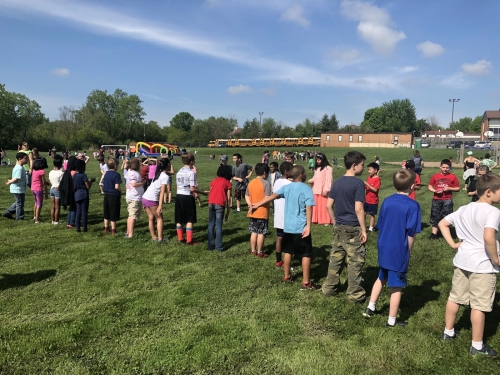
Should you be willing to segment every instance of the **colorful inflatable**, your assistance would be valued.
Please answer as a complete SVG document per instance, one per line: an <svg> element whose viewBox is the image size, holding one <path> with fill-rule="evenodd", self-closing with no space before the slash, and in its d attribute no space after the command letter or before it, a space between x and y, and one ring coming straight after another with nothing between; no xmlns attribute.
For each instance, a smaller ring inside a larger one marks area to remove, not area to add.
<svg viewBox="0 0 500 375"><path fill-rule="evenodd" d="M137 142L135 148L136 151L141 155L148 157L157 157L161 156L162 151L168 152L169 149L173 155L179 155L179 150L178 146L172 145L165 143L154 143L152 144L144 142Z"/></svg>

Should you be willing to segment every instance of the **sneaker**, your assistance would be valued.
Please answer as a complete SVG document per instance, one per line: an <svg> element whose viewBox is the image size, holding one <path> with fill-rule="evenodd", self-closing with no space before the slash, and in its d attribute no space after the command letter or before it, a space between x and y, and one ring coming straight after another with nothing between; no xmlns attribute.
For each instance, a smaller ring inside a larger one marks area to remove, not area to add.
<svg viewBox="0 0 500 375"><path fill-rule="evenodd" d="M60 223L55 221L53 223L54 225L58 225Z"/></svg>
<svg viewBox="0 0 500 375"><path fill-rule="evenodd" d="M453 336L447 335L447 334L443 332L442 335L442 340L444 341L453 340L459 336L460 335L460 331L455 331L455 334Z"/></svg>
<svg viewBox="0 0 500 375"><path fill-rule="evenodd" d="M36 224L40 224L40 222L38 221L33 222Z"/></svg>
<svg viewBox="0 0 500 375"><path fill-rule="evenodd" d="M491 357L495 357L499 354L496 351L489 347L485 344L483 344L483 346L481 350L479 350L471 346L470 349L470 354L473 355L478 355L476 354L485 355Z"/></svg>
<svg viewBox="0 0 500 375"><path fill-rule="evenodd" d="M184 239L180 240L178 240L178 243L181 244L185 244L186 242L186 240Z"/></svg>
<svg viewBox="0 0 500 375"><path fill-rule="evenodd" d="M362 315L367 318L371 318L372 316L376 315L376 311L374 311L368 308L366 308L364 312L363 311Z"/></svg>
<svg viewBox="0 0 500 375"><path fill-rule="evenodd" d="M291 275L287 278L284 277L282 280L284 283L290 283L294 281L295 279L293 275Z"/></svg>
<svg viewBox="0 0 500 375"><path fill-rule="evenodd" d="M301 290L318 290L320 287L314 284L313 283L311 280L310 282L306 284L307 283L302 283L301 286Z"/></svg>
<svg viewBox="0 0 500 375"><path fill-rule="evenodd" d="M386 327L388 327L392 328L396 326L403 327L403 328L407 326L408 324L408 322L402 321L395 321L397 322L393 325L388 324L390 323L386 323Z"/></svg>
<svg viewBox="0 0 500 375"><path fill-rule="evenodd" d="M191 242L185 242L186 245L192 246L201 244L201 242L189 241Z"/></svg>
<svg viewBox="0 0 500 375"><path fill-rule="evenodd" d="M269 257L269 255L263 252L258 252L257 255L259 258L265 258Z"/></svg>
<svg viewBox="0 0 500 375"><path fill-rule="evenodd" d="M257 256L258 255L257 251L251 251L251 255Z"/></svg>
<svg viewBox="0 0 500 375"><path fill-rule="evenodd" d="M275 263L275 267L280 268L283 266L284 262L282 261L278 261L276 262Z"/></svg>
<svg viewBox="0 0 500 375"><path fill-rule="evenodd" d="M428 238L428 239L433 240L438 239L438 235L436 234L431 234Z"/></svg>
<svg viewBox="0 0 500 375"><path fill-rule="evenodd" d="M2 215L5 219L6 218L9 219L14 220L14 218L10 213L6 212Z"/></svg>

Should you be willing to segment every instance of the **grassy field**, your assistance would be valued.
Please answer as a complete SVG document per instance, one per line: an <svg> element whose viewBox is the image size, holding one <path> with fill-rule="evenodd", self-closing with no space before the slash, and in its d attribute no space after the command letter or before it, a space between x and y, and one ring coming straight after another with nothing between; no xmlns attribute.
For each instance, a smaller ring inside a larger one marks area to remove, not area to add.
<svg viewBox="0 0 500 375"><path fill-rule="evenodd" d="M178 245L175 236L174 205L164 205L165 229L171 240L164 244L152 243L144 214L138 222L137 237L129 240L124 238L127 213L123 204L117 236L104 235L102 228L102 201L97 185L91 189L90 224L89 233L78 233L63 226L50 225L49 203L44 205L40 225L32 223L33 199L28 191L26 202L26 222L16 222L0 218L0 374L394 374L499 374L498 360L471 357L468 353L471 336L468 309L460 310L457 326L463 334L454 342L442 342L440 338L444 325L444 308L451 285L453 252L442 239L430 242L428 221L432 194L424 187L417 195L425 228L416 241L401 305L400 318L409 322L408 328L386 329L389 292L384 290L378 305L381 315L366 320L361 314L366 305L348 305L344 294L326 299L321 292L300 291L300 267L295 267L299 280L291 286L282 284L282 271L274 267L274 254L265 260L250 256L246 213L232 214L224 227L224 253L206 251L206 229L208 214L205 196L193 237L203 245L191 247ZM215 176L218 163L207 158L210 153L242 153L246 162L253 165L260 160L262 149L199 149L196 163L200 187L204 190ZM311 276L320 285L326 276L332 232L331 227L314 226L312 232L314 253ZM413 153L407 149L361 149L371 162L376 154L382 161L382 199L394 192L391 177L397 166L384 163L402 161ZM377 233L369 234L364 279L368 294L377 275ZM487 315L485 341L496 350L500 349L500 309L498 295L493 312ZM453 155L455 150L431 149L421 151L425 161L437 161ZM3 212L14 200L3 184L0 207ZM464 191L455 194L455 208L469 202ZM265 251L273 254L275 237L274 232L266 238ZM344 156L346 149L324 149L329 158ZM88 168L89 177L99 177L98 163L92 160ZM11 168L0 167L0 181L10 177ZM422 176L423 185L437 169L426 168ZM334 178L343 174L343 169L336 168ZM179 170L181 159L175 158L174 167Z"/></svg>

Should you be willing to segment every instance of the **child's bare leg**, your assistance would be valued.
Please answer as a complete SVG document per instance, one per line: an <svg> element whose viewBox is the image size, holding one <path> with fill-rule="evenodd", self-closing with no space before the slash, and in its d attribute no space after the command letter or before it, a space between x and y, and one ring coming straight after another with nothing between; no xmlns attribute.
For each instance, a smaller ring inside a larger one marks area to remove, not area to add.
<svg viewBox="0 0 500 375"><path fill-rule="evenodd" d="M311 258L309 257L302 257L302 264L303 282L304 284L308 284L310 281L310 270Z"/></svg>
<svg viewBox="0 0 500 375"><path fill-rule="evenodd" d="M389 317L397 317L398 312L401 299L401 294L402 288L400 287L392 287L391 290L390 304L389 311Z"/></svg>
<svg viewBox="0 0 500 375"><path fill-rule="evenodd" d="M277 255L276 256L277 261L280 261L281 259L282 246L282 242L283 238L281 237L277 237L276 242L276 246L275 251Z"/></svg>
<svg viewBox="0 0 500 375"><path fill-rule="evenodd" d="M54 217L54 221L57 222L59 221L60 211L60 200L58 199L54 199L55 201Z"/></svg>
<svg viewBox="0 0 500 375"><path fill-rule="evenodd" d="M437 234L438 232L438 227L436 226L432 226L431 233L433 234Z"/></svg>
<svg viewBox="0 0 500 375"><path fill-rule="evenodd" d="M162 240L163 238L163 218L162 213L159 213L159 214L155 212L156 223L158 236L157 238L158 240Z"/></svg>
<svg viewBox="0 0 500 375"><path fill-rule="evenodd" d="M369 224L370 228L373 228L375 225L375 216L370 215L370 220Z"/></svg>
<svg viewBox="0 0 500 375"><path fill-rule="evenodd" d="M55 208L56 202L55 198L51 198L51 220L52 222L57 221L55 217Z"/></svg>
<svg viewBox="0 0 500 375"><path fill-rule="evenodd" d="M445 314L445 326L447 330L451 330L453 329L460 306L452 301L448 300L447 302ZM471 313L471 322L472 320L472 311Z"/></svg>
<svg viewBox="0 0 500 375"><path fill-rule="evenodd" d="M127 219L127 233L128 237L133 237L134 233L135 225L135 219L129 216Z"/></svg>
<svg viewBox="0 0 500 375"><path fill-rule="evenodd" d="M265 238L266 237L262 234L257 234L257 250L258 252L262 252L263 247Z"/></svg>
<svg viewBox="0 0 500 375"><path fill-rule="evenodd" d="M284 254L283 263L284 275L285 279L290 277L290 268L291 264L292 256L291 254L286 253Z"/></svg>
<svg viewBox="0 0 500 375"><path fill-rule="evenodd" d="M476 309L471 309L471 313L470 317L472 326L472 341L477 342L482 342L483 340L483 335L485 323L485 316L484 312L481 311Z"/></svg>
<svg viewBox="0 0 500 375"><path fill-rule="evenodd" d="M377 281L376 279L374 285L373 283L372 293L370 296L370 303L374 303L373 304L377 303L378 298L382 292L382 289L387 282L387 280L381 280L377 278Z"/></svg>
<svg viewBox="0 0 500 375"><path fill-rule="evenodd" d="M257 233L253 233L252 231L250 239L251 250L252 252L256 252L257 246Z"/></svg>
<svg viewBox="0 0 500 375"><path fill-rule="evenodd" d="M153 207L148 207L147 206L146 211L148 215L148 226L152 239L155 240L157 239L155 232L154 217L153 209L157 206Z"/></svg>

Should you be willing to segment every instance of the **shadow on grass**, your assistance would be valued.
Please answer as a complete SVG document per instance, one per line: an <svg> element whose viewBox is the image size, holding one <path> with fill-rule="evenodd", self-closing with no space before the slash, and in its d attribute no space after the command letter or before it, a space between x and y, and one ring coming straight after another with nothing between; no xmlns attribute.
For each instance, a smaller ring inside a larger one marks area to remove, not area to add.
<svg viewBox="0 0 500 375"><path fill-rule="evenodd" d="M485 325L484 330L483 341L495 335L498 329L500 322L500 295L497 293L494 300L492 312L485 314ZM471 311L470 307L468 305L463 312L461 316L455 325L455 329L459 330L466 329L471 329L470 315Z"/></svg>
<svg viewBox="0 0 500 375"><path fill-rule="evenodd" d="M11 288L24 287L29 285L33 283L39 282L52 277L56 275L57 271L52 269L50 270L44 270L23 274L0 274L0 290L5 290Z"/></svg>
<svg viewBox="0 0 500 375"><path fill-rule="evenodd" d="M428 302L438 300L441 292L432 289L440 284L437 280L431 279L423 282L419 285L410 285L404 288L401 303L401 319L407 320L410 317L414 315L428 303Z"/></svg>

